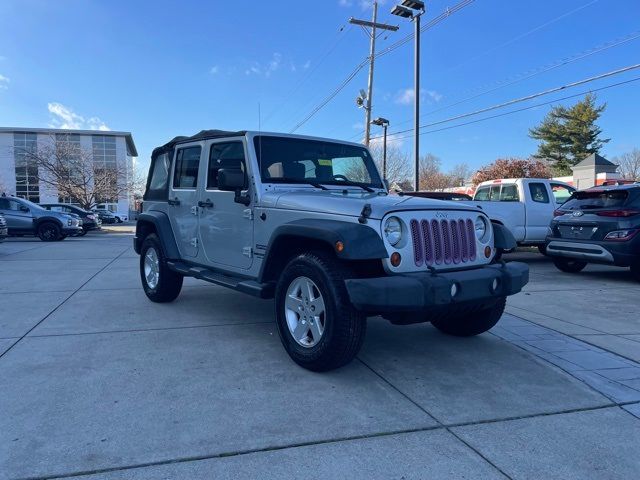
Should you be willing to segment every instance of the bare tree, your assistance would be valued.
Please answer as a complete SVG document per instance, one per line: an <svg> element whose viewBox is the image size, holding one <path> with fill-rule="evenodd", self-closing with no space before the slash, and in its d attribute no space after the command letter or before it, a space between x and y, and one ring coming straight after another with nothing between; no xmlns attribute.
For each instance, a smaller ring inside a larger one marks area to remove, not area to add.
<svg viewBox="0 0 640 480"><path fill-rule="evenodd" d="M613 163L619 165L620 172L625 179L640 181L640 149L635 148L631 151L623 154L612 159Z"/></svg>
<svg viewBox="0 0 640 480"><path fill-rule="evenodd" d="M116 202L118 198L129 194L138 188L141 180L132 169L123 162L107 162L94 158L93 152L83 148L77 143L58 138L51 135L46 142L39 143L36 150L19 150L28 164L38 167L38 180L40 187L53 192L57 192L58 196L79 204L82 208L89 209L99 203L110 202Z"/></svg>
<svg viewBox="0 0 640 480"><path fill-rule="evenodd" d="M7 183L2 175L0 175L0 195L2 195L4 193L9 193L9 190L8 183Z"/></svg>
<svg viewBox="0 0 640 480"><path fill-rule="evenodd" d="M455 187L464 186L467 181L471 179L473 172L469 165L465 163L461 163L454 166L451 170L448 175L452 184L451 187Z"/></svg>
<svg viewBox="0 0 640 480"><path fill-rule="evenodd" d="M477 171L473 178L473 184L477 185L482 182L502 178L550 178L552 173L547 164L539 159L505 158L498 159L493 163L483 167Z"/></svg>
<svg viewBox="0 0 640 480"><path fill-rule="evenodd" d="M408 154L403 152L400 148L394 145L389 145L387 149L387 173L386 177L391 186L398 186L405 181L411 176L411 171ZM374 143L370 148L371 153L381 174L383 171L383 149L380 144Z"/></svg>

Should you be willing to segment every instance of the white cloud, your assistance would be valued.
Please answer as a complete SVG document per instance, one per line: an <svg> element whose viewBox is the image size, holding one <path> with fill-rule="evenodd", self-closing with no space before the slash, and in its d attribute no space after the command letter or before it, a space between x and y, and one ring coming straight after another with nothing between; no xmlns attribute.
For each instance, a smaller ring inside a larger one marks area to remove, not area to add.
<svg viewBox="0 0 640 480"><path fill-rule="evenodd" d="M215 75L218 73L219 73L219 69L218 65L215 65L211 67L209 71L210 74Z"/></svg>
<svg viewBox="0 0 640 480"><path fill-rule="evenodd" d="M350 7L353 5L353 1L351 0L339 0L338 2L339 6L344 7Z"/></svg>
<svg viewBox="0 0 640 480"><path fill-rule="evenodd" d="M10 83L10 79L7 77L0 74L0 90L4 90L8 89L8 84Z"/></svg>
<svg viewBox="0 0 640 480"><path fill-rule="evenodd" d="M0 55L0 61L2 61L6 60L7 57L2 55Z"/></svg>
<svg viewBox="0 0 640 480"><path fill-rule="evenodd" d="M423 94L426 93L427 96L432 100L437 103L438 102L443 98L443 95L433 90L428 90L420 92Z"/></svg>
<svg viewBox="0 0 640 480"><path fill-rule="evenodd" d="M271 60L265 65L263 65L258 62L254 62L254 64L250 67L245 70L245 75L263 75L268 78L274 73L280 69L283 60L282 54L276 52L272 56Z"/></svg>
<svg viewBox="0 0 640 480"><path fill-rule="evenodd" d="M415 97L415 92L413 88L407 88L399 91L396 95L395 99L395 103L401 105L413 105ZM420 98L421 102L427 101L429 103L436 103L440 101L443 97L443 95L433 90L420 89Z"/></svg>
<svg viewBox="0 0 640 480"><path fill-rule="evenodd" d="M413 104L415 97L414 89L410 88L400 90L396 96L395 103L402 105L409 105Z"/></svg>
<svg viewBox="0 0 640 480"><path fill-rule="evenodd" d="M311 66L311 60L308 60L304 63L303 68L304 70L305 68L305 70L310 68Z"/></svg>
<svg viewBox="0 0 640 480"><path fill-rule="evenodd" d="M364 129L364 124L361 122L357 122L352 125L352 128L355 130L363 131Z"/></svg>
<svg viewBox="0 0 640 480"><path fill-rule="evenodd" d="M69 129L82 129L93 130L108 131L111 129L99 118L94 116L87 119L76 113L70 108L56 102L48 103L48 110L51 115L51 121L48 125L52 128Z"/></svg>

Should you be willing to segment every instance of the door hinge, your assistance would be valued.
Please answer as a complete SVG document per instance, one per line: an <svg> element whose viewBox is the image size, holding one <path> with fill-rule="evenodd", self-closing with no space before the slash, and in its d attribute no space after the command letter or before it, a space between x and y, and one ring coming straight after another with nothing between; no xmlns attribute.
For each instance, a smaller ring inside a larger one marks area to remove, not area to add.
<svg viewBox="0 0 640 480"><path fill-rule="evenodd" d="M190 209L191 214L196 215L197 217L198 213L198 206L192 206Z"/></svg>
<svg viewBox="0 0 640 480"><path fill-rule="evenodd" d="M195 237L191 239L190 243L192 247L197 247L198 245L198 239L199 238Z"/></svg>
<svg viewBox="0 0 640 480"><path fill-rule="evenodd" d="M249 258L252 258L253 254L253 251L251 247L244 247L242 251L243 255Z"/></svg>
<svg viewBox="0 0 640 480"><path fill-rule="evenodd" d="M244 218L249 220L253 220L253 210L251 209L245 209L243 212L243 216Z"/></svg>

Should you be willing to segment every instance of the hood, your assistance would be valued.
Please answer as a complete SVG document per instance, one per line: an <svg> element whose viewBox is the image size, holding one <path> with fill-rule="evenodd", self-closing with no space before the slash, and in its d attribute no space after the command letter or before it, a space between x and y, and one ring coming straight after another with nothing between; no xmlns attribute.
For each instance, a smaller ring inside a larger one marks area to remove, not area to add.
<svg viewBox="0 0 640 480"><path fill-rule="evenodd" d="M381 219L387 214L394 211L421 210L439 210L478 211L478 207L467 205L462 205L458 202L440 200L406 196L388 195L350 190L344 194L342 189L333 189L329 191L323 191L308 189L301 189L297 190L264 192L261 203L266 208L273 208L308 211L338 215L359 216L367 203L371 206L370 218Z"/></svg>

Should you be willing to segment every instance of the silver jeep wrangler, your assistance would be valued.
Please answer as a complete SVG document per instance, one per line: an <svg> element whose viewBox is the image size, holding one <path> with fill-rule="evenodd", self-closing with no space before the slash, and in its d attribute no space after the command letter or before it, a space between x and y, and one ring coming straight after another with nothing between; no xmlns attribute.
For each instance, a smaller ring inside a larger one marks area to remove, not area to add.
<svg viewBox="0 0 640 480"><path fill-rule="evenodd" d="M379 315L397 325L430 322L444 333L460 336L477 335L492 328L502 316L507 296L519 292L528 281L528 268L524 263L494 263L496 248L512 249L516 242L504 227L492 224L482 210L453 202L390 195L367 149L360 144L300 136L243 131L235 132L208 130L189 137L178 137L153 151L142 212L138 217L134 247L140 258L140 275L145 294L154 302L171 302L178 296L186 275L262 298L275 298L277 328L285 349L294 361L309 370L324 371L340 367L354 358L364 341L367 316Z"/></svg>

